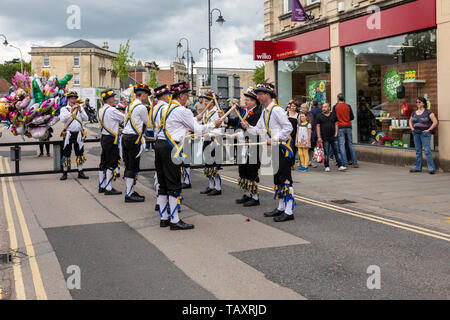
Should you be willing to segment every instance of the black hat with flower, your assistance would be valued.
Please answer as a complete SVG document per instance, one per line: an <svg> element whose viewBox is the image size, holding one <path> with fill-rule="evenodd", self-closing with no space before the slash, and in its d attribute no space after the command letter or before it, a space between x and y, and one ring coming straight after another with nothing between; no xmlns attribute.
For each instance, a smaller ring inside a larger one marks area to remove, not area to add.
<svg viewBox="0 0 450 320"><path fill-rule="evenodd" d="M154 95L157 99L158 98L166 94L170 94L170 87L167 85L163 85L154 89Z"/></svg>
<svg viewBox="0 0 450 320"><path fill-rule="evenodd" d="M151 89L152 90L149 86L145 84L140 84L140 83L133 86L134 90L134 93L143 92L147 93L149 95L153 94L152 93Z"/></svg>
<svg viewBox="0 0 450 320"><path fill-rule="evenodd" d="M101 93L101 97L103 101L105 101L112 97L114 97L116 95L112 89L108 89L110 90L106 90Z"/></svg>
<svg viewBox="0 0 450 320"><path fill-rule="evenodd" d="M75 91L71 91L67 93L67 97L68 99L74 97L74 98L78 98L78 93Z"/></svg>
<svg viewBox="0 0 450 320"><path fill-rule="evenodd" d="M259 92L263 92L268 93L270 94L272 98L277 98L276 90L274 85L269 83L259 83L254 90L255 94Z"/></svg>
<svg viewBox="0 0 450 320"><path fill-rule="evenodd" d="M177 96L183 93L189 92L190 90L189 84L183 81L171 85L170 88L171 93L175 96Z"/></svg>
<svg viewBox="0 0 450 320"><path fill-rule="evenodd" d="M244 96L251 98L257 101L258 101L256 94L253 88L254 87L249 87L245 93L244 92Z"/></svg>

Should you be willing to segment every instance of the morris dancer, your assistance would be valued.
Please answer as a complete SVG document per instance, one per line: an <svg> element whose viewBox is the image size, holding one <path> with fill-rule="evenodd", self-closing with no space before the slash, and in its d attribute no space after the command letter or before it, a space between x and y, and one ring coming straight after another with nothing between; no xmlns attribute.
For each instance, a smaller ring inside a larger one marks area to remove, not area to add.
<svg viewBox="0 0 450 320"><path fill-rule="evenodd" d="M243 128L248 130L249 134L260 135L266 133L267 135L266 145L279 144L279 166L274 178L275 199L279 200L278 207L271 212L263 213L267 217L274 217L274 222L282 222L294 219L293 210L296 204L294 198L293 180L291 174L291 157L295 156L293 152L293 142L291 137L291 133L293 129L285 110L274 101L277 97L274 86L268 83L259 83L254 91L258 99L264 108L263 115L255 126L251 126L246 122L242 124Z"/></svg>
<svg viewBox="0 0 450 320"><path fill-rule="evenodd" d="M245 191L245 193L241 199L237 199L235 203L241 204L245 207L257 206L260 205L258 188L259 178L258 172L261 165L258 153L256 154L256 158L250 159L251 157L248 146L244 146L243 150L243 163L239 165L239 176L238 185L241 190ZM253 88L249 88L245 94L244 92L246 109L242 114L242 117L245 118L249 125L256 126L261 116L262 108L254 91Z"/></svg>
<svg viewBox="0 0 450 320"><path fill-rule="evenodd" d="M116 94L111 90L106 90L101 93L101 97L105 103L102 108L98 111L98 117L101 129L101 145L102 149L99 176L99 193L103 193L106 195L119 195L123 193L117 190L112 187L112 183L114 176L114 171L118 165L120 160L119 143L119 126L124 120L124 114L114 107L115 97Z"/></svg>
<svg viewBox="0 0 450 320"><path fill-rule="evenodd" d="M60 121L65 126L61 134L64 138L63 156L61 161L63 170L63 175L60 180L67 180L67 172L71 165L71 159L72 145L73 145L76 157L76 161L78 170L78 179L90 179L83 173L83 165L86 161L84 154L84 146L83 139L86 135L82 124L83 120L88 122L89 118L85 110L77 103L78 93L74 91L70 91L67 96L69 105L61 109L60 114Z"/></svg>
<svg viewBox="0 0 450 320"><path fill-rule="evenodd" d="M211 165L206 164L204 170L204 176L209 179L209 186L203 191L199 193L203 194L207 194L209 196L216 196L222 194L222 181L220 175L220 167L215 162ZM204 116L198 115L196 120L202 121L202 125L206 125L215 121L219 119L219 111L214 104L210 104L209 109L202 115ZM217 141L213 135L209 135L211 136L211 140L203 142L203 151L212 143L218 145ZM205 94L204 98L209 102L214 99L214 92L210 91ZM215 157L215 151L212 147L211 157Z"/></svg>
<svg viewBox="0 0 450 320"><path fill-rule="evenodd" d="M184 223L179 217L178 210L181 206L182 198L181 194L182 190L181 181L181 163L185 156L182 151L184 136L185 138L186 128L196 133L204 133L216 126L220 126L220 119L214 122L210 122L206 125L202 126L197 123L190 110L186 109L184 106L189 96L189 83L182 82L171 85L172 100L162 116L155 148L155 164L158 176L159 186L157 201L160 207L160 227L166 227L170 226L170 230L182 230L193 229L195 225ZM170 212L166 212L168 207L170 207Z"/></svg>
<svg viewBox="0 0 450 320"><path fill-rule="evenodd" d="M122 151L125 164L125 170L124 174L126 185L125 202L144 202L146 198L133 191L136 182L138 173L140 169L140 155L144 149L143 136L144 128L148 122L149 114L147 109L142 102L148 100L149 95L151 95L151 89L145 84L138 84L134 86L135 100L125 109L125 121L122 139Z"/></svg>

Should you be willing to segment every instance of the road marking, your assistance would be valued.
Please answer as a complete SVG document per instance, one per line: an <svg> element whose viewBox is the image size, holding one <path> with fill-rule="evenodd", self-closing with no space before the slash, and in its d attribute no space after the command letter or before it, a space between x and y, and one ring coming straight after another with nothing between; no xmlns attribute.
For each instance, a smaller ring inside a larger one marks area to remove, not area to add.
<svg viewBox="0 0 450 320"><path fill-rule="evenodd" d="M20 224L28 257L29 257L30 267L32 274L33 282L35 290L37 300L47 300L47 297L39 269L33 245L26 221L16 190L12 177L9 178L10 187ZM10 167L8 162L5 158L6 173L11 173Z"/></svg>
<svg viewBox="0 0 450 320"><path fill-rule="evenodd" d="M421 227L409 224L394 220L360 212L319 201L295 195L294 198L299 201L334 211L376 222L424 235L443 240L450 242L450 235L448 234ZM234 183L237 183L237 179L223 175L221 175L221 178L226 181ZM273 188L268 187L263 185L259 185L260 189L270 193L274 194Z"/></svg>
<svg viewBox="0 0 450 320"><path fill-rule="evenodd" d="M1 181L3 196L3 202L5 210L6 217L10 239L10 246L12 250L18 250L18 244L17 237L15 229L14 220L12 214L8 193L4 177L2 177ZM14 256L13 256L12 260L13 264L14 282L15 284L16 300L26 300L25 290L24 287L21 268L20 263L20 259ZM3 157L0 157L0 173L4 173L3 164Z"/></svg>

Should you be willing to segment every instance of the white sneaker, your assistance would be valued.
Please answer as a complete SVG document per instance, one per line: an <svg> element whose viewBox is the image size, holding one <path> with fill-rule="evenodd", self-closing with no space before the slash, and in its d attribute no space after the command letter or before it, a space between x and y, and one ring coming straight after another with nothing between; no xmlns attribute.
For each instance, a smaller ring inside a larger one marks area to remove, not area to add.
<svg viewBox="0 0 450 320"><path fill-rule="evenodd" d="M342 166L337 169L340 171L346 171L347 169L347 167Z"/></svg>
<svg viewBox="0 0 450 320"><path fill-rule="evenodd" d="M330 167L326 167L325 170L325 172L330 172L331 171Z"/></svg>

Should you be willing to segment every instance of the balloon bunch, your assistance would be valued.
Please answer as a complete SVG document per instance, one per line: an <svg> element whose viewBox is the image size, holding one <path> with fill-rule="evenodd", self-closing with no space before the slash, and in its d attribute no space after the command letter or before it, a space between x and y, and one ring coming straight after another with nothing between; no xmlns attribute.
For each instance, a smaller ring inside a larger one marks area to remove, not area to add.
<svg viewBox="0 0 450 320"><path fill-rule="evenodd" d="M66 76L59 80L57 76L50 77L48 70L43 70L40 76L36 75L30 77L27 71L23 74L17 72L12 78L13 87L10 88L9 94L0 99L0 117L15 136L21 135L30 138L41 139L45 136L47 129L57 123L59 120L58 112L61 107L67 105L66 91L66 85L71 79L73 75L69 73Z"/></svg>

